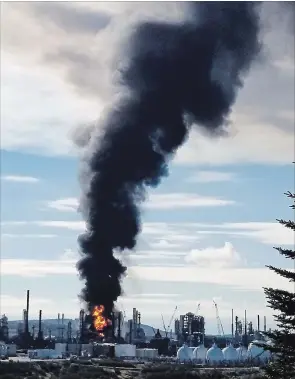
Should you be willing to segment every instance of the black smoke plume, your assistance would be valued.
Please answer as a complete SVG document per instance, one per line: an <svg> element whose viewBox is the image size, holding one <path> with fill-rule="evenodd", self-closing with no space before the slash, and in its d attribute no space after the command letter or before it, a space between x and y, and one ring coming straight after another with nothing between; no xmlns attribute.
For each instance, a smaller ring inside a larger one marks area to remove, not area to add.
<svg viewBox="0 0 295 379"><path fill-rule="evenodd" d="M86 221L86 232L78 238L80 247L84 257L77 263L81 278L85 280L85 287L82 291L82 296L91 310L91 305L105 305L107 316L112 310L115 302L121 293L120 279L127 269L114 256L114 252L133 249L141 229L140 206L145 197L147 187L158 185L162 177L168 174L167 165L179 146L183 144L192 125L198 125L210 132L218 132L226 124L238 90L243 84L244 77L260 50L259 34L259 3L249 2L203 2L189 4L190 14L187 22L181 25L155 22L149 22L138 25L125 48L124 67L120 69L120 83L124 88L124 96L115 103L100 126L99 138L92 135L83 164L81 209Z"/></svg>

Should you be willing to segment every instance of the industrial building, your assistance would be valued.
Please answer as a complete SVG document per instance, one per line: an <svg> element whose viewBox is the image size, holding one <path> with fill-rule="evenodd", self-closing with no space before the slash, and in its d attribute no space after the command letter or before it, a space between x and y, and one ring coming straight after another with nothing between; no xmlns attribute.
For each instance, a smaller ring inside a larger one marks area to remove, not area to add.
<svg viewBox="0 0 295 379"><path fill-rule="evenodd" d="M154 335L151 339L146 336L142 321L141 312L134 307L131 320L126 320L125 311L114 311L105 326L102 333L95 328L94 315L81 310L76 320L66 320L63 314L58 313L56 319L45 329L42 317L42 310L40 310L37 325L29 323L30 307L30 293L28 289L26 299L26 308L22 311L23 319L17 326L17 333L10 333L8 318L4 314L0 320L0 358L4 359L10 356L16 356L20 351L26 353L30 359L54 359L78 356L88 359L90 357L105 357L130 358L140 360L155 360L164 357L181 362L190 361L202 364L215 364L222 362L243 362L260 359L266 360L271 358L262 349L257 347L253 341L260 339L260 317L257 315L257 330L254 332L253 323L247 321L246 310L242 321L235 315L232 309L232 322L231 335L225 335L217 304L214 302L218 335L210 336L205 334L205 317L200 314L200 304L196 313L188 312L175 319L176 306L167 327L162 314L164 333L152 328ZM266 330L266 318L264 317L264 330ZM174 334L171 328L174 321Z"/></svg>

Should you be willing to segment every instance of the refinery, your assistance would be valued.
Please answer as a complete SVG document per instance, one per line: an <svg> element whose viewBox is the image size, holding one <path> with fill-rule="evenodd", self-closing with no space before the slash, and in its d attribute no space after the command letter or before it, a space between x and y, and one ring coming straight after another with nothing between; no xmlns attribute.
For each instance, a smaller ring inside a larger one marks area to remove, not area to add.
<svg viewBox="0 0 295 379"><path fill-rule="evenodd" d="M130 360L141 362L152 361L178 363L189 362L205 366L209 365L220 366L224 365L239 366L258 366L267 362L272 358L269 352L256 345L257 341L261 343L271 343L264 340L261 332L259 314L257 318L257 326L254 330L253 322L247 322L247 315L246 310L242 321L232 312L231 335L225 335L223 326L219 315L217 303L213 302L215 307L218 335L205 335L205 318L200 314L200 303L196 313L187 313L176 318L176 306L167 326L162 315L162 320L164 332L151 328L153 336L146 335L142 322L142 315L137 309L133 307L133 318L125 321L125 312L119 311L113 312L111 319L104 318L104 306L95 306L89 315L82 309L77 320L66 320L63 314L58 314L56 320L52 320L52 327L45 327L42 318L42 310L39 311L38 327L34 324L30 327L29 319L30 311L30 291L27 289L26 307L23 311L23 320L17 324L17 330L10 330L8 319L4 314L0 320L0 358L21 357L29 359L60 359L85 360L94 358ZM264 317L263 331L266 331L266 318ZM174 333L172 329L174 325Z"/></svg>

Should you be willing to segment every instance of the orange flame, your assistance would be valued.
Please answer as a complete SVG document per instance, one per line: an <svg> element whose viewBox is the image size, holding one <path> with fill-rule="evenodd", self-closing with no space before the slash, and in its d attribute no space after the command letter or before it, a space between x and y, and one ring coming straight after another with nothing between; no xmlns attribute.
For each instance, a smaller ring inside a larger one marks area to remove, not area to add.
<svg viewBox="0 0 295 379"><path fill-rule="evenodd" d="M103 315L105 308L103 305L98 305L100 306L95 306L93 309L92 314L93 320L94 318L93 324L97 332L99 332L100 337L101 336L104 336L103 332L104 328L105 328L111 324L111 321L104 317Z"/></svg>

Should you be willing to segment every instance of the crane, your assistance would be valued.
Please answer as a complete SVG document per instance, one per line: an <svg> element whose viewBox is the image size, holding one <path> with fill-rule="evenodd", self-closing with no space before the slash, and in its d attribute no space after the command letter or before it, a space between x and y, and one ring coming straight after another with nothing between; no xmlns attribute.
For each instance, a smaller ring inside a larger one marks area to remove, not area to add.
<svg viewBox="0 0 295 379"><path fill-rule="evenodd" d="M172 332L171 325L175 317L175 316L177 309L177 305L174 310L168 325L167 330L170 330L171 332L171 338L172 336Z"/></svg>
<svg viewBox="0 0 295 379"><path fill-rule="evenodd" d="M213 303L215 307L216 312L216 316L218 332L219 336L221 336L221 332L223 337L224 337L224 331L223 327L219 314L218 307L215 301L213 299Z"/></svg>
<svg viewBox="0 0 295 379"><path fill-rule="evenodd" d="M174 310L170 320L167 329L166 327L164 319L163 314L161 314L163 325L166 336L167 338L168 336L168 331L170 330L171 326L172 323L175 316L175 314L177 310L177 305Z"/></svg>
<svg viewBox="0 0 295 379"><path fill-rule="evenodd" d="M166 336L167 337L168 337L168 333L166 328L164 319L163 314L161 314L163 325Z"/></svg>

